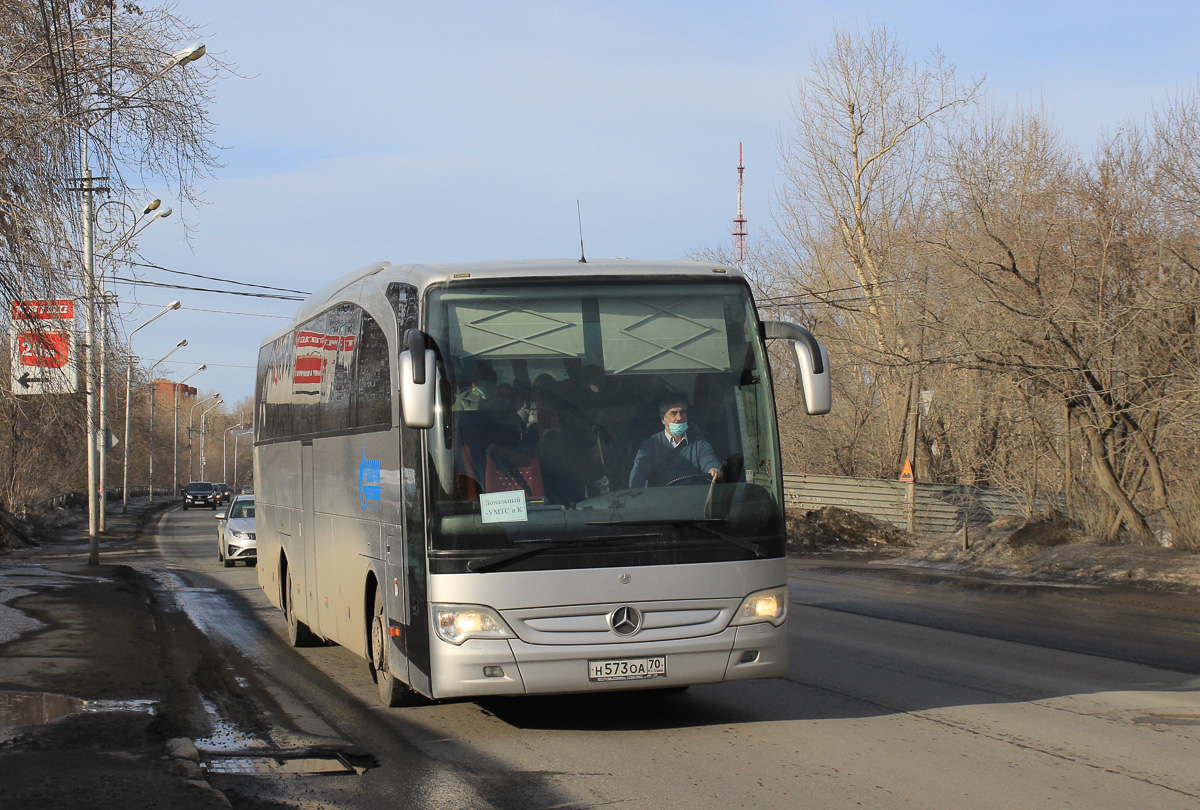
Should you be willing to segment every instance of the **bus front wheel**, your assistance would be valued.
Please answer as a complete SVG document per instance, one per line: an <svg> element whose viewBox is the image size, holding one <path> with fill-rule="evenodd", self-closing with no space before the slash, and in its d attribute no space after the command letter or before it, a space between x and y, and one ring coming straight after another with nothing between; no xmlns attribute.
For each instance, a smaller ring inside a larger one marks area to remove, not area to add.
<svg viewBox="0 0 1200 810"><path fill-rule="evenodd" d="M296 617L293 603L294 591L290 570L285 574L285 582L283 604L287 628L288 641L292 647L306 647L311 646L316 642L316 638L307 625Z"/></svg>
<svg viewBox="0 0 1200 810"><path fill-rule="evenodd" d="M370 629L370 654L369 663L382 703L387 707L396 707L412 705L416 702L416 694L391 672L389 667L388 652L390 648L387 631L387 621L382 592L377 590L375 594L373 616Z"/></svg>

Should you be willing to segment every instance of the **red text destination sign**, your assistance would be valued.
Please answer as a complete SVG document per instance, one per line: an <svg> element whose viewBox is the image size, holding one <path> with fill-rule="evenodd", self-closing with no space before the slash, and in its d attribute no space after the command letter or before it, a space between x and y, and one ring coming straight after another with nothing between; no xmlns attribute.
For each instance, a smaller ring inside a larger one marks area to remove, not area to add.
<svg viewBox="0 0 1200 810"><path fill-rule="evenodd" d="M62 300L32 300L13 302L12 307L12 320L74 320L74 300L70 299Z"/></svg>

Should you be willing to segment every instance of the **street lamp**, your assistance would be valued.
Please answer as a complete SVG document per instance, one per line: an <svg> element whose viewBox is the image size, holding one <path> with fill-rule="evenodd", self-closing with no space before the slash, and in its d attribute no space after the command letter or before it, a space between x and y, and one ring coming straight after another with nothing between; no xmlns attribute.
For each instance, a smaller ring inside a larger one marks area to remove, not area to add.
<svg viewBox="0 0 1200 810"><path fill-rule="evenodd" d="M226 445L227 435L229 432L243 427L245 423L239 423L231 427L226 428L223 432L222 437L222 446L223 452L222 457L223 461L222 468L222 480L228 484L228 476L226 452ZM235 454L236 452L236 444L235 446Z"/></svg>
<svg viewBox="0 0 1200 810"><path fill-rule="evenodd" d="M130 346L130 355L127 372L125 399L124 460L123 471L122 512L127 513L129 478L129 455L131 440L130 426L132 391L132 374L134 363L134 356L132 350L132 341L133 335L166 313L180 308L181 302L176 299L152 317L130 332L127 338Z"/></svg>
<svg viewBox="0 0 1200 810"><path fill-rule="evenodd" d="M90 550L88 564L99 565L99 531L100 513L98 495L98 483L99 451L97 437L99 420L96 393L96 353L95 340L96 318L96 298L94 194L93 177L90 166L89 142L91 129L113 112L131 103L140 92L173 68L187 64L201 57L205 51L203 44L197 43L175 53L162 70L118 103L102 110L93 120L84 121L81 148L82 183L78 189L82 191L83 241L83 253L85 276L85 337L84 382L86 405L86 418L85 433L87 453L89 530Z"/></svg>
<svg viewBox="0 0 1200 810"><path fill-rule="evenodd" d="M107 392L108 316L109 294L102 291L100 315L100 348L99 355L100 375L99 398L99 492L102 500L99 511L99 531L103 533L106 529L107 475L107 458L109 446L109 435L107 419ZM109 251L101 260L107 260L120 247L128 242L157 219L171 215L171 208L159 211L161 200L156 199L146 206L127 231L115 241ZM129 425L129 389L131 373L127 373L126 400L126 419L123 490L122 494L123 512L127 512ZM120 205L133 212L132 206L122 201L109 201L97 207L94 216L98 218L101 210L110 205ZM141 326L146 325L167 311L179 308L180 302L176 301ZM147 214L158 211L138 229L138 224ZM104 274L101 270L101 286L104 287Z"/></svg>
<svg viewBox="0 0 1200 810"><path fill-rule="evenodd" d="M201 428L201 473L200 480L204 481L208 480L206 476L206 419L207 413L223 404L224 400L220 399L207 409L202 411Z"/></svg>
<svg viewBox="0 0 1200 810"><path fill-rule="evenodd" d="M196 42L174 53L172 57L172 61L169 67L180 65L195 61L203 56L206 51L206 46L202 43Z"/></svg>
<svg viewBox="0 0 1200 810"><path fill-rule="evenodd" d="M179 388L190 379L207 368L207 364L201 364L194 372L175 384L174 389L174 413L173 476L172 497L178 496L179 491L177 478L178 466L178 426L179 404Z"/></svg>
<svg viewBox="0 0 1200 810"><path fill-rule="evenodd" d="M220 399L220 393L214 393L211 396L199 401L194 404L189 412L189 423L188 430L189 440L188 444L189 454L189 465L188 472L189 480L196 480L193 476L193 462L192 449L194 433L194 411L196 408L206 404L211 400L215 400Z"/></svg>
<svg viewBox="0 0 1200 810"><path fill-rule="evenodd" d="M237 472L238 458L238 445L240 436L253 434L253 429L246 429L248 430L235 431L233 435L235 439L235 451L234 460L233 479L236 485L238 478Z"/></svg>
<svg viewBox="0 0 1200 810"><path fill-rule="evenodd" d="M153 476L154 466L154 424L156 392L154 382L154 369L172 355L177 350L188 345L188 341L184 338L169 352L162 358L151 366L149 370L150 384L150 418L149 433L150 443L148 487L149 501L153 503L153 490L154 480Z"/></svg>

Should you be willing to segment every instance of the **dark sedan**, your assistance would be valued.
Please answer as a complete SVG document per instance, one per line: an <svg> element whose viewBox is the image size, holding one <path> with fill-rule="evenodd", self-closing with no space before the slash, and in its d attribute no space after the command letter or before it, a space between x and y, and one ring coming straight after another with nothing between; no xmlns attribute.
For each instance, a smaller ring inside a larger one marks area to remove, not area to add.
<svg viewBox="0 0 1200 810"><path fill-rule="evenodd" d="M215 510L218 502L218 492L211 482L190 482L185 489L183 509L187 510L191 507L199 507L203 506Z"/></svg>

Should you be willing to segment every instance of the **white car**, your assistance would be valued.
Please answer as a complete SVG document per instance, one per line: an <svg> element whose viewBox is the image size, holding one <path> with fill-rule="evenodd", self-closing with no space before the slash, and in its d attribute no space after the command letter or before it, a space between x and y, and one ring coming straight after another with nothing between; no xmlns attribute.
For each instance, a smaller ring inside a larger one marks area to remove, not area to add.
<svg viewBox="0 0 1200 810"><path fill-rule="evenodd" d="M239 495L232 500L227 511L219 512L215 517L218 522L218 560L224 563L224 567L232 567L238 560L245 560L248 566L255 564L257 559L257 551L255 527L255 502L253 496Z"/></svg>

